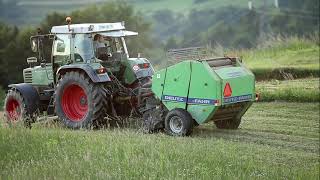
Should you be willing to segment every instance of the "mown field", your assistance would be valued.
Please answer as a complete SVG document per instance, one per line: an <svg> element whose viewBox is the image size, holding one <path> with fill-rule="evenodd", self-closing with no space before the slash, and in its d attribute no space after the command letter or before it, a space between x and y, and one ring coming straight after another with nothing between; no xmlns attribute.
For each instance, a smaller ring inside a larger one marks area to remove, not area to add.
<svg viewBox="0 0 320 180"><path fill-rule="evenodd" d="M73 131L58 127L46 127L42 124L38 124L32 129L0 127L0 179L127 179L319 179L319 103L255 103L245 116L239 130L218 130L211 124L197 127L191 137L180 138L172 137L162 134L146 135L135 129L121 129L90 131Z"/></svg>
<svg viewBox="0 0 320 180"><path fill-rule="evenodd" d="M304 179L319 179L320 122L319 99L319 45L313 42L292 39L287 42L281 42L279 46L274 45L253 50L245 50L236 52L243 57L245 64L254 72L259 80L256 84L256 89L260 94L263 102L255 103L244 116L239 130L219 130L211 123L196 128L192 136L183 138L171 137L161 133L157 134L144 134L138 129L130 128L89 131L82 130L74 131L66 129L57 124L50 121L36 123L32 129L26 129L22 127L9 127L3 123L3 118L0 118L0 179ZM0 90L0 106L4 98L4 91Z"/></svg>

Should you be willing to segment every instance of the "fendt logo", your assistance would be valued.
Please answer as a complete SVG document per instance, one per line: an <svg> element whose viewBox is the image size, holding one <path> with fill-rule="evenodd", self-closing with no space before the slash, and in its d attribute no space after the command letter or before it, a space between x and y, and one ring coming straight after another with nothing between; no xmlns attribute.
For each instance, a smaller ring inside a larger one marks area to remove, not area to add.
<svg viewBox="0 0 320 180"><path fill-rule="evenodd" d="M232 95L232 91L231 87L229 83L226 83L225 87L224 88L224 97L230 97Z"/></svg>

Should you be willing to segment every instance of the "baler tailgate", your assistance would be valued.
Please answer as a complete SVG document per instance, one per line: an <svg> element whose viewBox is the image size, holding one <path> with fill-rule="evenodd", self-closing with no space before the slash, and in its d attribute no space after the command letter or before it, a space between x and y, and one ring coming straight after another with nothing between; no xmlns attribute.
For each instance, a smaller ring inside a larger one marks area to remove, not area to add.
<svg viewBox="0 0 320 180"><path fill-rule="evenodd" d="M226 106L223 106L219 107L212 118L213 121L218 121L232 119L236 117L240 117L245 113L247 109L252 103L250 102L240 102L242 103L237 103Z"/></svg>

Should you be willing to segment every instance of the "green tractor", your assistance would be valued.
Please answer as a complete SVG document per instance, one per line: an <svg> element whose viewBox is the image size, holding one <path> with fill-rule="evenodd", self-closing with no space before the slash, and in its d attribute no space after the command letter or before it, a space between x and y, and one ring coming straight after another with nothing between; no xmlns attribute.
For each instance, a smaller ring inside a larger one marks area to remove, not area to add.
<svg viewBox="0 0 320 180"><path fill-rule="evenodd" d="M126 45L125 38L139 34L131 31L126 31L123 22L115 23L71 24L71 19L67 18L68 25L56 26L52 27L50 34L33 36L30 40L32 52L37 53L37 57L29 57L27 61L30 67L23 70L24 83L14 84L9 85L10 89L7 94L4 107L6 118L9 123L14 123L22 119L29 127L36 119L40 114L55 115L61 120L66 127L76 129L98 127L106 125L106 119L113 120L119 119L117 117L134 115L141 116L139 109L142 104L142 99L147 96L150 96L150 92L141 91L142 88L147 87L151 85L150 81L154 71L152 66L146 58L130 58Z"/></svg>
<svg viewBox="0 0 320 180"><path fill-rule="evenodd" d="M67 18L68 25L52 27L50 34L33 36L30 40L32 50L37 53L39 57L31 57L27 59L30 67L23 70L24 83L9 85L10 89L6 97L4 108L8 123L13 123L22 120L29 127L39 114L56 115L66 127L74 129L107 126L122 117L143 117L143 129L149 133L164 130L170 135L179 136L190 135L195 126L208 122L213 121L217 128L226 129L238 129L242 116L257 98L255 91L255 78L252 72L243 65L241 59L228 57L212 58L204 53L202 48L191 48L170 50L168 55L174 59L175 64L156 72L148 60L144 58L130 58L126 45L125 38L139 33L124 30L124 23L70 24L71 19Z"/></svg>

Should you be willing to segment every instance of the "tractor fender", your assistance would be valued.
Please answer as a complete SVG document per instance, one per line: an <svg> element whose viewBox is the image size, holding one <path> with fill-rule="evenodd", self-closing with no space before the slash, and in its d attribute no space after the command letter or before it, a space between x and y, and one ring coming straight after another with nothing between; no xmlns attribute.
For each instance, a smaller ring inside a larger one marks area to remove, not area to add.
<svg viewBox="0 0 320 180"><path fill-rule="evenodd" d="M73 70L80 70L85 72L90 78L94 83L107 82L111 81L111 80L107 73L101 74L97 74L96 72L91 66L87 65L67 65L60 67L57 71L57 76L59 80L60 75L65 73L66 72Z"/></svg>
<svg viewBox="0 0 320 180"><path fill-rule="evenodd" d="M9 87L15 89L20 92L24 100L25 106L26 104L26 109L28 114L33 114L38 109L40 101L40 98L37 90L30 84L24 83L21 83L17 84L12 84L7 87Z"/></svg>

